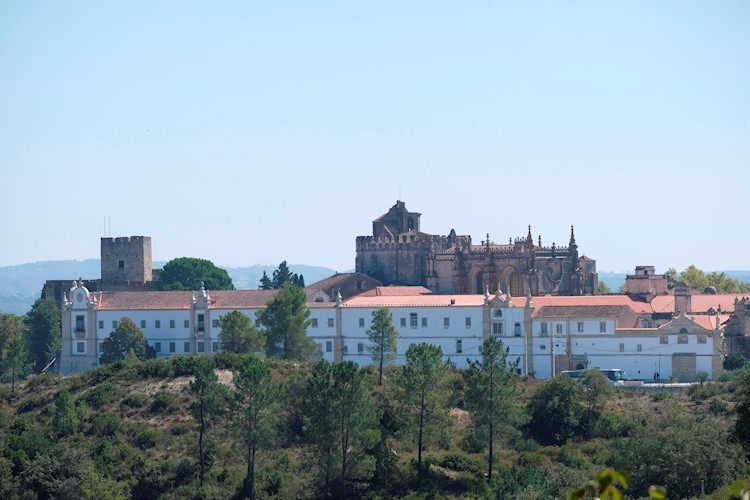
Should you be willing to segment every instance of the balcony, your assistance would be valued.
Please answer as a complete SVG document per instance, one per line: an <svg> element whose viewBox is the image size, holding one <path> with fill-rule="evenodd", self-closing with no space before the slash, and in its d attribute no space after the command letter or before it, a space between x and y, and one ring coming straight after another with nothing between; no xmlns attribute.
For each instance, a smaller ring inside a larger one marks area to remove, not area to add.
<svg viewBox="0 0 750 500"><path fill-rule="evenodd" d="M76 329L75 334L75 338L78 339L82 339L86 337L86 334L85 330L81 329Z"/></svg>

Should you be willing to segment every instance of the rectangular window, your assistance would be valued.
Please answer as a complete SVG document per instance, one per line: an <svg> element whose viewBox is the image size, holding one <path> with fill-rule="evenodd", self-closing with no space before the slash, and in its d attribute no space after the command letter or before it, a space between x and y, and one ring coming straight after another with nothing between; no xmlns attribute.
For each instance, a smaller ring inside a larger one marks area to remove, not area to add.
<svg viewBox="0 0 750 500"><path fill-rule="evenodd" d="M332 341L326 341L326 352L332 352Z"/></svg>
<svg viewBox="0 0 750 500"><path fill-rule="evenodd" d="M169 324L170 329L174 329L175 327L175 320L171 320L170 319Z"/></svg>
<svg viewBox="0 0 750 500"><path fill-rule="evenodd" d="M606 333L606 322L601 322L600 321L599 326L600 333Z"/></svg>
<svg viewBox="0 0 750 500"><path fill-rule="evenodd" d="M705 334L698 334L697 339L697 343L701 344L705 344L707 340L707 338Z"/></svg>
<svg viewBox="0 0 750 500"><path fill-rule="evenodd" d="M124 269L124 260L120 260L119 259L118 264L119 269Z"/></svg>
<svg viewBox="0 0 750 500"><path fill-rule="evenodd" d="M76 332L81 332L81 333L85 332L84 322L84 318L85 319L83 315L76 315Z"/></svg>
<svg viewBox="0 0 750 500"><path fill-rule="evenodd" d="M219 349L218 344L219 343L215 341L213 342L212 343L212 352L217 353Z"/></svg>
<svg viewBox="0 0 750 500"><path fill-rule="evenodd" d="M155 320L155 328L159 329L160 327L160 320Z"/></svg>
<svg viewBox="0 0 750 500"><path fill-rule="evenodd" d="M406 327L406 319L407 318L403 317L401 318L400 319L400 326L402 327Z"/></svg>
<svg viewBox="0 0 750 500"><path fill-rule="evenodd" d="M329 328L333 328L334 326L334 318L328 318L328 322L327 320L328 326Z"/></svg>
<svg viewBox="0 0 750 500"><path fill-rule="evenodd" d="M556 334L562 334L563 332L563 325L561 324L556 324Z"/></svg>
<svg viewBox="0 0 750 500"><path fill-rule="evenodd" d="M156 353L161 353L161 342L155 342L154 345L154 349Z"/></svg>
<svg viewBox="0 0 750 500"><path fill-rule="evenodd" d="M577 322L577 333L583 333L584 331L584 323L582 322Z"/></svg>
<svg viewBox="0 0 750 500"><path fill-rule="evenodd" d="M418 325L418 317L417 313L410 313L410 325L412 328L416 328Z"/></svg>
<svg viewBox="0 0 750 500"><path fill-rule="evenodd" d="M637 352L642 352L642 344L637 344Z"/></svg>
<svg viewBox="0 0 750 500"><path fill-rule="evenodd" d="M145 329L146 327L146 320L140 320L140 327L141 329Z"/></svg>
<svg viewBox="0 0 750 500"><path fill-rule="evenodd" d="M450 327L450 318L448 317L444 317L444 328L446 328L446 329Z"/></svg>
<svg viewBox="0 0 750 500"><path fill-rule="evenodd" d="M542 344L539 346L540 350L546 350L546 347L548 347L544 344Z"/></svg>
<svg viewBox="0 0 750 500"><path fill-rule="evenodd" d="M688 344L688 336L686 335L678 335L678 344Z"/></svg>
<svg viewBox="0 0 750 500"><path fill-rule="evenodd" d="M175 353L176 351L176 343L174 342L169 342L169 352L171 353Z"/></svg>
<svg viewBox="0 0 750 500"><path fill-rule="evenodd" d="M256 319L255 322L255 326L259 328L260 326L261 328L261 323L260 319Z"/></svg>
<svg viewBox="0 0 750 500"><path fill-rule="evenodd" d="M342 347L342 354L348 354L348 347L345 343Z"/></svg>
<svg viewBox="0 0 750 500"><path fill-rule="evenodd" d="M426 328L428 325L427 317L422 317L421 320L421 326L424 328Z"/></svg>
<svg viewBox="0 0 750 500"><path fill-rule="evenodd" d="M205 350L204 342L197 342L197 351L198 353L202 353L206 351Z"/></svg>
<svg viewBox="0 0 750 500"><path fill-rule="evenodd" d="M218 328L219 326L219 321L218 319L214 319L213 321L212 319L212 327L214 328Z"/></svg>
<svg viewBox="0 0 750 500"><path fill-rule="evenodd" d="M359 326L360 328L364 328L365 326L365 319L363 318L359 318Z"/></svg>
<svg viewBox="0 0 750 500"><path fill-rule="evenodd" d="M118 325L118 321L114 320L113 322L112 320L112 328L115 329L116 329Z"/></svg>
<svg viewBox="0 0 750 500"><path fill-rule="evenodd" d="M364 344L361 342L357 344L357 349L360 354L364 352Z"/></svg>
<svg viewBox="0 0 750 500"><path fill-rule="evenodd" d="M547 323L541 323L541 328L540 335L543 337L547 337L548 335L548 328Z"/></svg>
<svg viewBox="0 0 750 500"><path fill-rule="evenodd" d="M80 354L84 354L85 352L85 342L77 342L76 345L76 353Z"/></svg>
<svg viewBox="0 0 750 500"><path fill-rule="evenodd" d="M313 328L317 328L318 326L318 319L316 318L312 318L311 323L311 327Z"/></svg>
<svg viewBox="0 0 750 500"><path fill-rule="evenodd" d="M492 325L492 334L497 336L501 336L503 332L502 328L503 324L499 322L493 322Z"/></svg>
<svg viewBox="0 0 750 500"><path fill-rule="evenodd" d="M470 328L471 326L471 317L466 317L465 320L465 324L466 328Z"/></svg>
<svg viewBox="0 0 750 500"><path fill-rule="evenodd" d="M461 339L457 339L456 342L456 353L462 353L462 341Z"/></svg>
<svg viewBox="0 0 750 500"><path fill-rule="evenodd" d="M198 314L197 325L197 331L201 332L205 331L204 316L204 314Z"/></svg>
<svg viewBox="0 0 750 500"><path fill-rule="evenodd" d="M100 329L104 329L104 321L100 320L98 323L99 330Z"/></svg>
<svg viewBox="0 0 750 500"><path fill-rule="evenodd" d="M517 321L514 325L514 334L516 337L520 337L522 335L521 328L521 324L518 322Z"/></svg>
<svg viewBox="0 0 750 500"><path fill-rule="evenodd" d="M184 320L184 328L189 328L189 320Z"/></svg>
<svg viewBox="0 0 750 500"><path fill-rule="evenodd" d="M620 343L619 346L619 352L624 352L625 350L625 345L624 343Z"/></svg>
<svg viewBox="0 0 750 500"><path fill-rule="evenodd" d="M668 336L664 335L661 335L660 338L660 343L663 344L668 344L669 342Z"/></svg>
<svg viewBox="0 0 750 500"><path fill-rule="evenodd" d="M103 342L101 342L98 344L99 352L101 353L103 350Z"/></svg>
<svg viewBox="0 0 750 500"><path fill-rule="evenodd" d="M185 353L189 353L190 351L190 343L189 341L185 341L183 347L183 352Z"/></svg>

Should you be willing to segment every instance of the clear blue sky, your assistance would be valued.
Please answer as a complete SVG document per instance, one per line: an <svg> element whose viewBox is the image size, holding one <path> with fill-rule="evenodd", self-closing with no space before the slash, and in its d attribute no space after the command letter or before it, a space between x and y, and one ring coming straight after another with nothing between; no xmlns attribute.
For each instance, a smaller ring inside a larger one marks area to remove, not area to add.
<svg viewBox="0 0 750 500"><path fill-rule="evenodd" d="M400 197L410 210L422 213L422 231L445 235L453 228L479 242L488 233L497 243L526 234L528 223L545 244L566 244L573 223L580 251L597 260L599 270L630 271L637 265L656 265L658 272L694 264L707 271L750 268L750 2L690 2L456 2L422 2L1 2L0 7L0 164L4 215L0 220L0 265L97 257L107 218L112 236L151 235L154 261L184 256L207 258L220 265L276 264L282 260L346 270L354 267L354 237L371 233L371 223Z"/></svg>

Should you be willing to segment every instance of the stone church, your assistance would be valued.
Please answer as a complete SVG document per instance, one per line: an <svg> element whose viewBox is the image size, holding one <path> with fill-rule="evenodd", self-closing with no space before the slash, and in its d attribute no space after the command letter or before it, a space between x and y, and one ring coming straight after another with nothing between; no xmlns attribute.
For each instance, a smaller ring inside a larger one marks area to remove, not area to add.
<svg viewBox="0 0 750 500"><path fill-rule="evenodd" d="M488 237L478 245L472 244L471 235L457 235L453 229L448 235L431 235L420 231L420 213L409 212L402 201L397 201L388 212L373 221L372 236L359 236L356 240L356 271L370 276L387 284L420 285L442 294L464 294L492 292L500 289L514 296L565 295L591 295L597 293L598 283L595 260L579 255L572 225L568 246L542 246L541 235L535 245L530 225L526 236L512 239L506 244L495 243Z"/></svg>

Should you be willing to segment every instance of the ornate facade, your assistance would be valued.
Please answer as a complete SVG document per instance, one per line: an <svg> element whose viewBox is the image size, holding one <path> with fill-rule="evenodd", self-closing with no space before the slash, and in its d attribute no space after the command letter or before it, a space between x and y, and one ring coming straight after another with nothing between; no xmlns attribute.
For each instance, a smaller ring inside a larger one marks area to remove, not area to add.
<svg viewBox="0 0 750 500"><path fill-rule="evenodd" d="M366 274L387 284L422 285L437 293L483 293L487 290L503 289L510 292L512 296L565 295L587 295L596 293L598 286L595 260L579 255L572 225L568 246L542 246L541 235L535 244L529 225L527 236L509 240L508 244L499 244L491 241L489 237L478 245L473 244L469 235L457 235L454 229L445 237L420 232L420 213L408 212L403 201L398 201L387 213L373 221L373 236L359 236L356 240L356 271Z"/></svg>

